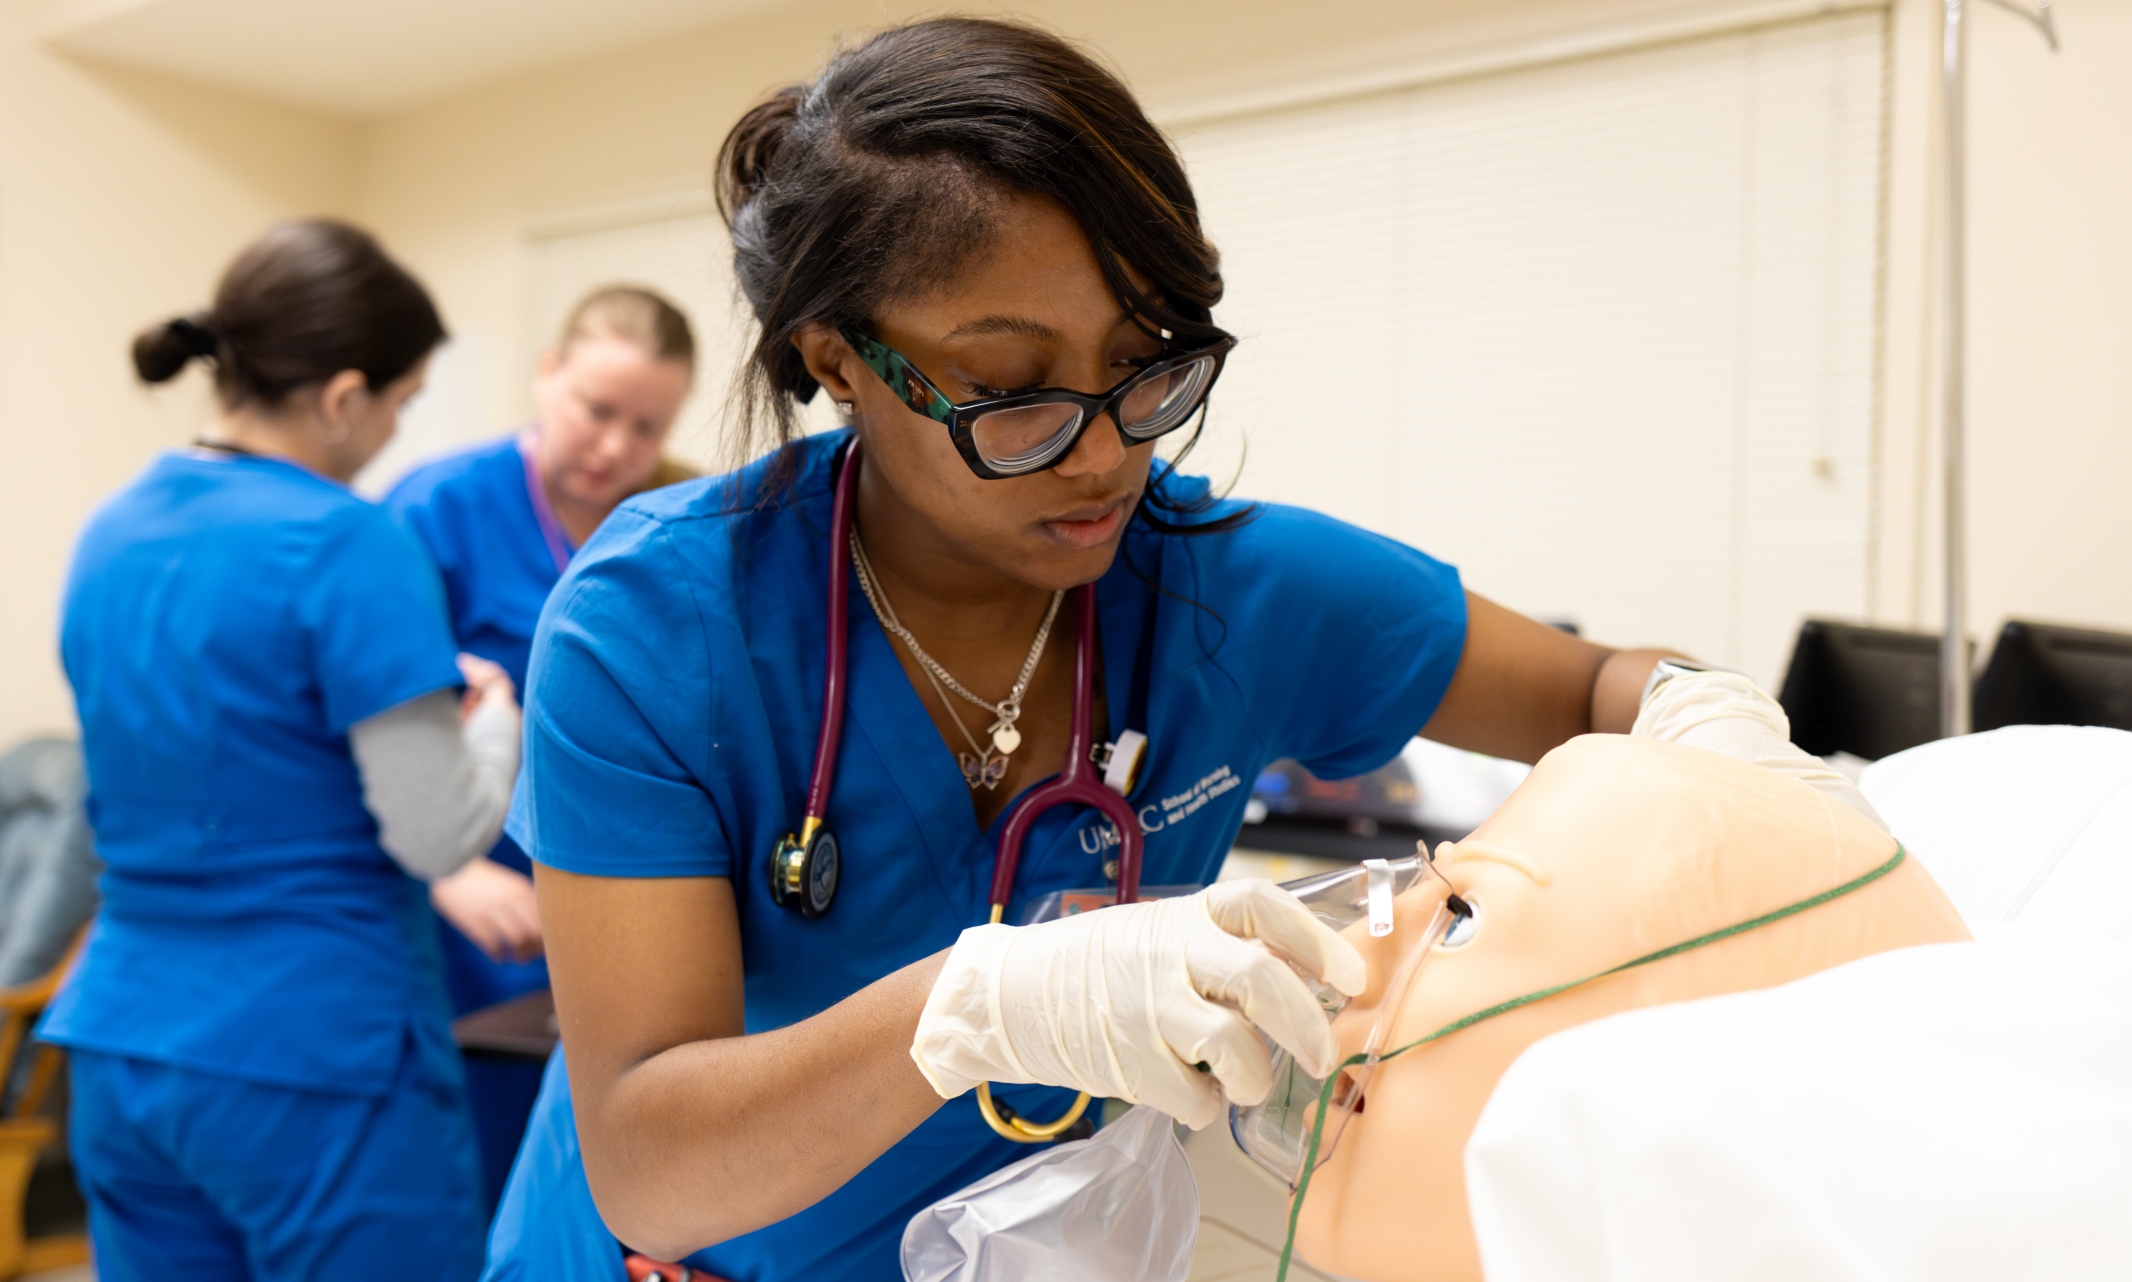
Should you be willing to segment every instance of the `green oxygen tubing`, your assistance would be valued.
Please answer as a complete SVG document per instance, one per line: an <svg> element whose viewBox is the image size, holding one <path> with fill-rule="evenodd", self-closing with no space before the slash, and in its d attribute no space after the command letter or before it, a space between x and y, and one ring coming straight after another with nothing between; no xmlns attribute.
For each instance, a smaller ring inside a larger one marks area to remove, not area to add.
<svg viewBox="0 0 2132 1282"><path fill-rule="evenodd" d="M1522 995L1462 1017L1414 1041L1384 1053L1378 1060L1379 1064L1480 1023L1600 979L1663 960L1752 931L1844 897L1894 872L1907 856L1900 841L1888 861L1843 884L1771 912L1650 953L1589 976ZM1328 1076L1323 1086L1290 1212L1287 1234L1279 1261L1276 1282L1287 1282L1301 1210L1313 1175L1332 1091L1344 1070L1362 1064L1369 1056L1358 1053L1347 1058Z"/></svg>

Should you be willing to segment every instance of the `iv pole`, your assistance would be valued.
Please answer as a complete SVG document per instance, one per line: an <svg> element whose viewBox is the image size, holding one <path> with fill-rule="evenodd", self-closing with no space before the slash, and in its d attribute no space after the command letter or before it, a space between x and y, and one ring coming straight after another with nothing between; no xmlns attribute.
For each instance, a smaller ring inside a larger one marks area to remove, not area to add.
<svg viewBox="0 0 2132 1282"><path fill-rule="evenodd" d="M1964 384L1965 364L1964 306L1966 29L1964 0L1943 0L1942 80L1944 209L1941 316L1942 413L1945 525L1945 617L1941 648L1941 730L1944 738L1967 734L1971 727L1969 658L1965 632L1966 599L1965 426ZM2055 54L2059 44L2049 0L2038 0L2034 12L2007 0L1987 0L2035 25Z"/></svg>

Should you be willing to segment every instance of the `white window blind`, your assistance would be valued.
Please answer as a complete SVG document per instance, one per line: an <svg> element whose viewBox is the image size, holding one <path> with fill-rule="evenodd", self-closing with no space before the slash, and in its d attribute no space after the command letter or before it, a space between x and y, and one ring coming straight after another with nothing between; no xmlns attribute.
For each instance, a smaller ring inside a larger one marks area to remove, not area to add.
<svg viewBox="0 0 2132 1282"><path fill-rule="evenodd" d="M1190 468L1226 478L1242 462L1238 493L1313 506L1417 545L1458 565L1473 590L1540 617L1573 619L1603 642L1671 644L1773 681L1805 613L1862 614L1869 570L1884 106L1884 16L1870 10L1186 127L1177 131L1208 229L1222 250L1228 293L1216 317L1245 338L1216 392L1210 433Z"/></svg>

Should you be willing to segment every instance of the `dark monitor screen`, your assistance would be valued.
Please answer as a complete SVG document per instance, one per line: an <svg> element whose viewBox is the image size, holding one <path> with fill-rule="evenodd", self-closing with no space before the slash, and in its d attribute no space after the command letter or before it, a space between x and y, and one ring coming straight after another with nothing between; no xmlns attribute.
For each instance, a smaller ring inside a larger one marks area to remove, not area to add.
<svg viewBox="0 0 2132 1282"><path fill-rule="evenodd" d="M1976 684L1972 719L1978 731L2019 724L2090 725L2132 730L2132 635L2012 620L2006 622L1990 662Z"/></svg>
<svg viewBox="0 0 2132 1282"><path fill-rule="evenodd" d="M1792 742L1807 751L1823 757L1844 751L1872 761L1940 737L1940 638L1937 634L1904 631L1811 619L1803 623L1779 697L1790 721Z"/></svg>
<svg viewBox="0 0 2132 1282"><path fill-rule="evenodd" d="M1265 769L1254 783L1252 801L1236 844L1250 849L1337 859L1400 858L1413 854L1417 838L1437 842L1462 838L1466 833L1442 833L1418 823L1420 792L1418 782L1402 758L1395 758L1385 766L1362 776L1336 781L1319 780L1293 760L1277 761Z"/></svg>

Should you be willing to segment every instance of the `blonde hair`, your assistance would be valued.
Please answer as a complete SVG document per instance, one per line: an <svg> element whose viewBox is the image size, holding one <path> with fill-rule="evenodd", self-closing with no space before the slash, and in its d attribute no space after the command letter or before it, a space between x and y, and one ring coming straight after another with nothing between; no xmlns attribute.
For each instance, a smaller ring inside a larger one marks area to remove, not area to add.
<svg viewBox="0 0 2132 1282"><path fill-rule="evenodd" d="M557 345L558 352L566 352L577 340L594 337L613 337L638 344L657 359L679 361L694 370L697 344L686 316L666 298L648 288L623 284L603 286L587 294L574 306L564 324Z"/></svg>

